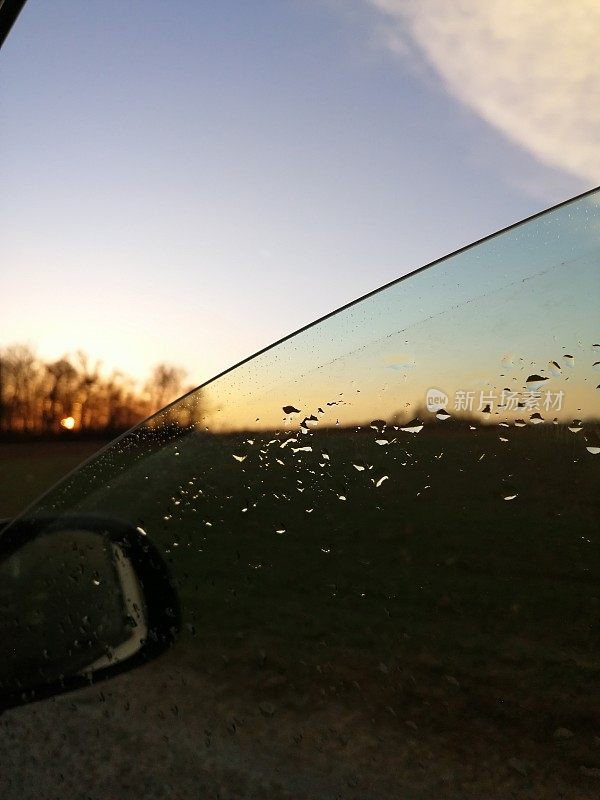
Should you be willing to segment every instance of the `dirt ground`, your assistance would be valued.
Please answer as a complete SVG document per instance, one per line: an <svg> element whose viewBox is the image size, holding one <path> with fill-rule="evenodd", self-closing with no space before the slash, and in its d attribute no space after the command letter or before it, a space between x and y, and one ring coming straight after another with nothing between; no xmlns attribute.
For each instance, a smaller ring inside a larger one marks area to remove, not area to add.
<svg viewBox="0 0 600 800"><path fill-rule="evenodd" d="M168 657L138 671L81 692L7 712L0 720L0 789L5 800L48 800L69 797L78 800L111 800L116 797L191 800L207 799L304 800L317 797L326 800L434 800L591 800L597 797L598 778L556 768L565 749L573 749L574 742L553 737L550 731L545 748L535 748L526 735L510 743L494 740L482 719L478 738L461 728L461 736L438 736L426 725L372 707L357 689L355 701L337 696L330 686L325 693L296 692L281 674L266 667L234 667L189 669Z"/></svg>

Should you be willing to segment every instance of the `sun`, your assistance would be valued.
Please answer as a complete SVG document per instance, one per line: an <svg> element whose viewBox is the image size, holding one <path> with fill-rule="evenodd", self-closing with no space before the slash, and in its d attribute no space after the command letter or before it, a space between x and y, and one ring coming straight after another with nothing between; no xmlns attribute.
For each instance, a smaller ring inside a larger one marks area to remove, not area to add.
<svg viewBox="0 0 600 800"><path fill-rule="evenodd" d="M75 420L71 415L60 420L60 425L64 428L68 430L72 430L75 426Z"/></svg>

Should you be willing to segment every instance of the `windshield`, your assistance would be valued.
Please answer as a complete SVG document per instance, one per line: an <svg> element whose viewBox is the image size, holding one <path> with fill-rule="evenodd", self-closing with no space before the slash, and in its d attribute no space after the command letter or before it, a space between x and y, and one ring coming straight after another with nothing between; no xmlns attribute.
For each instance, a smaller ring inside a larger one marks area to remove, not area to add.
<svg viewBox="0 0 600 800"><path fill-rule="evenodd" d="M392 284L266 350L190 394L128 433L38 501L27 516L100 514L130 522L150 538L167 562L182 605L183 631L170 653L140 671L151 688L188 715L189 732L183 735L175 711L160 725L164 737L178 736L181 748L194 748L193 713L209 727L197 704L207 703L218 721L253 732L255 750L265 746L281 771L282 786L297 796L348 785L381 798L418 784L434 797L447 780L469 788L466 796L497 797L535 777L536 797L554 797L558 787L580 786L579 797L586 797L594 723L593 676L598 670L597 630L599 565L600 193L591 193L538 216ZM120 702L142 690L125 675L113 683ZM311 776L303 790L294 782L300 773ZM121 724L137 731L134 714ZM231 753L228 737L217 752Z"/></svg>

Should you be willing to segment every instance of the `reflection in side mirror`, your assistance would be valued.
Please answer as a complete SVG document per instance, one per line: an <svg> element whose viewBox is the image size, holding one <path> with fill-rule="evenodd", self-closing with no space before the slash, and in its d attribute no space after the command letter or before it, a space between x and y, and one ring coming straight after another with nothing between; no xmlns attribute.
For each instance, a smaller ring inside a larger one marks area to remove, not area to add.
<svg viewBox="0 0 600 800"><path fill-rule="evenodd" d="M5 708L67 691L131 668L163 652L172 642L179 627L178 602L163 561L142 532L122 523L91 518L18 521L0 536L0 639L3 652L0 662L0 707Z"/></svg>

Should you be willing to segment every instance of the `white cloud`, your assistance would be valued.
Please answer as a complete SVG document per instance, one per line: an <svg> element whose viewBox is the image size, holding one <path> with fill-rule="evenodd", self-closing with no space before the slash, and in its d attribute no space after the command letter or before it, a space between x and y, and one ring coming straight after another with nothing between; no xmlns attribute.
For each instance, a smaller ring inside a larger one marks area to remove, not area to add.
<svg viewBox="0 0 600 800"><path fill-rule="evenodd" d="M417 48L439 75L449 92L512 140L528 150L545 164L565 170L587 182L600 182L600 0L366 0L383 15L386 45L400 56L407 57Z"/></svg>

